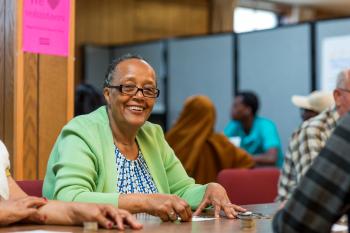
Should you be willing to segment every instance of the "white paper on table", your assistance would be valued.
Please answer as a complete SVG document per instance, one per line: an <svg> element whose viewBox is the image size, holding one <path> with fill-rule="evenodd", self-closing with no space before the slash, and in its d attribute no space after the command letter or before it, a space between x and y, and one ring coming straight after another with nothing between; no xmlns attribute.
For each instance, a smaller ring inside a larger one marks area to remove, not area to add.
<svg viewBox="0 0 350 233"><path fill-rule="evenodd" d="M331 231L333 232L342 231L347 231L348 229L349 228L345 225L334 224L332 227Z"/></svg>
<svg viewBox="0 0 350 233"><path fill-rule="evenodd" d="M33 230L31 231L23 231L13 232L16 233L73 233L71 232L63 232L55 231L39 230Z"/></svg>
<svg viewBox="0 0 350 233"><path fill-rule="evenodd" d="M211 217L205 217L193 216L192 218L192 222L203 221L211 220L215 220L217 218Z"/></svg>

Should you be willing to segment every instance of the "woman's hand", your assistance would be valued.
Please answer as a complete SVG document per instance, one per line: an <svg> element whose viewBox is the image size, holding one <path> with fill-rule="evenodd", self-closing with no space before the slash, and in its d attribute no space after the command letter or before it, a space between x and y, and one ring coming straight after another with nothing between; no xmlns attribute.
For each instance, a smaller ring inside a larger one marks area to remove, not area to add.
<svg viewBox="0 0 350 233"><path fill-rule="evenodd" d="M118 206L121 208L126 209L133 213L137 213L144 212L156 216L160 217L164 221L175 221L180 217L182 221L191 221L192 215L191 209L187 202L175 195L163 194L121 194L119 197Z"/></svg>
<svg viewBox="0 0 350 233"><path fill-rule="evenodd" d="M45 219L45 224L72 225L81 225L85 222L97 222L105 228L109 229L115 226L120 230L124 230L124 225L129 225L133 229L141 229L142 225L126 210L119 209L111 205L103 204L82 203L72 202L49 201L49 203L40 209L38 213L39 213L40 219Z"/></svg>
<svg viewBox="0 0 350 233"><path fill-rule="evenodd" d="M192 217L191 209L188 203L176 195L164 194L137 194L122 194L119 196L118 205L121 208L126 209L133 213L140 213L144 212L152 215L160 217L164 221L175 221L180 217L182 221L191 221Z"/></svg>
<svg viewBox="0 0 350 233"><path fill-rule="evenodd" d="M20 221L26 219L31 216L34 215L38 212L38 208L46 204L48 200L41 198L35 197L31 197L26 197L13 200L6 200L0 201L0 225L6 225Z"/></svg>
<svg viewBox="0 0 350 233"><path fill-rule="evenodd" d="M215 217L219 217L220 211L221 210L223 210L225 214L228 218L234 218L237 214L237 212L244 212L247 210L241 207L230 203L230 201L227 195L226 191L220 184L214 183L209 183L201 203L200 204L194 214L195 216L200 214L204 208L205 208L210 205L212 205L214 209L214 213Z"/></svg>
<svg viewBox="0 0 350 233"><path fill-rule="evenodd" d="M73 203L74 214L73 216L77 224L81 224L87 221L96 221L105 228L109 229L115 226L120 230L124 230L124 224L129 226L133 229L141 229L143 225L139 223L129 212L125 210L119 209L111 205L105 204L97 204L77 203Z"/></svg>
<svg viewBox="0 0 350 233"><path fill-rule="evenodd" d="M188 203L179 197L175 195L163 194L148 194L146 201L147 208L146 212L152 215L158 216L164 221L174 221L178 219L178 215L182 221L191 221L192 216L192 212L190 207Z"/></svg>

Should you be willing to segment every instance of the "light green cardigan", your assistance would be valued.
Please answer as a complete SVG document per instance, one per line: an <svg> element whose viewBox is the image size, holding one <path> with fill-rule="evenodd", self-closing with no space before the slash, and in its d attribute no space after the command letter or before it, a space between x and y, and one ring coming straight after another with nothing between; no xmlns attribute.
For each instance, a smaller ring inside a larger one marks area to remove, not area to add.
<svg viewBox="0 0 350 233"><path fill-rule="evenodd" d="M118 206L117 178L118 180L116 165L115 148L107 114L106 107L104 106L87 115L79 116L70 121L62 130L54 146L49 159L43 189L43 195L49 199L54 199L66 201L72 201L102 203L107 203ZM141 151L144 157L159 193L168 194L175 194L187 201L193 209L197 208L205 192L206 186L195 184L194 180L188 176L180 162L166 141L161 128L157 125L147 122L139 129L136 138Z"/></svg>

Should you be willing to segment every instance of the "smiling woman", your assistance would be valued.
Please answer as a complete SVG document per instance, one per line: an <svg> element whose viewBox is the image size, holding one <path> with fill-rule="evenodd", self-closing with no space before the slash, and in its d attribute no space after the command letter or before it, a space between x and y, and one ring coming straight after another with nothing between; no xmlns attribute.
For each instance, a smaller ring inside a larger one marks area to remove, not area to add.
<svg viewBox="0 0 350 233"><path fill-rule="evenodd" d="M245 211L241 207L231 204L223 187L215 183L204 185L195 184L194 180L187 175L181 163L165 140L164 135L160 126L147 122L156 100L159 95L155 71L147 62L138 56L127 55L113 62L109 67L105 80L103 93L107 104L90 114L76 117L63 128L50 155L43 191L44 195L50 199L103 203L109 203L128 210L134 213L143 212L158 216L164 221L172 221L177 220L178 216L184 221L190 221L192 216L191 208L198 210L193 214L198 215L204 207L210 205L214 207L216 217L222 209L230 219L235 217L237 211Z"/></svg>

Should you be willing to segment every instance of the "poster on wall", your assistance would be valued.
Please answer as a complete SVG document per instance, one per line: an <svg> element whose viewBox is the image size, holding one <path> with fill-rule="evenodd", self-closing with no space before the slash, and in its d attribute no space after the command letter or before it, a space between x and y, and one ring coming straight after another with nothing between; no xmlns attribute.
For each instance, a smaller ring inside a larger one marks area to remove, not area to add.
<svg viewBox="0 0 350 233"><path fill-rule="evenodd" d="M345 36L331 37L323 40L322 47L322 60L321 79L320 90L331 91L335 88L337 76L342 69L350 68L350 35Z"/></svg>
<svg viewBox="0 0 350 233"><path fill-rule="evenodd" d="M64 56L68 56L69 44L70 0L23 0L23 51L27 52L45 54Z"/></svg>

